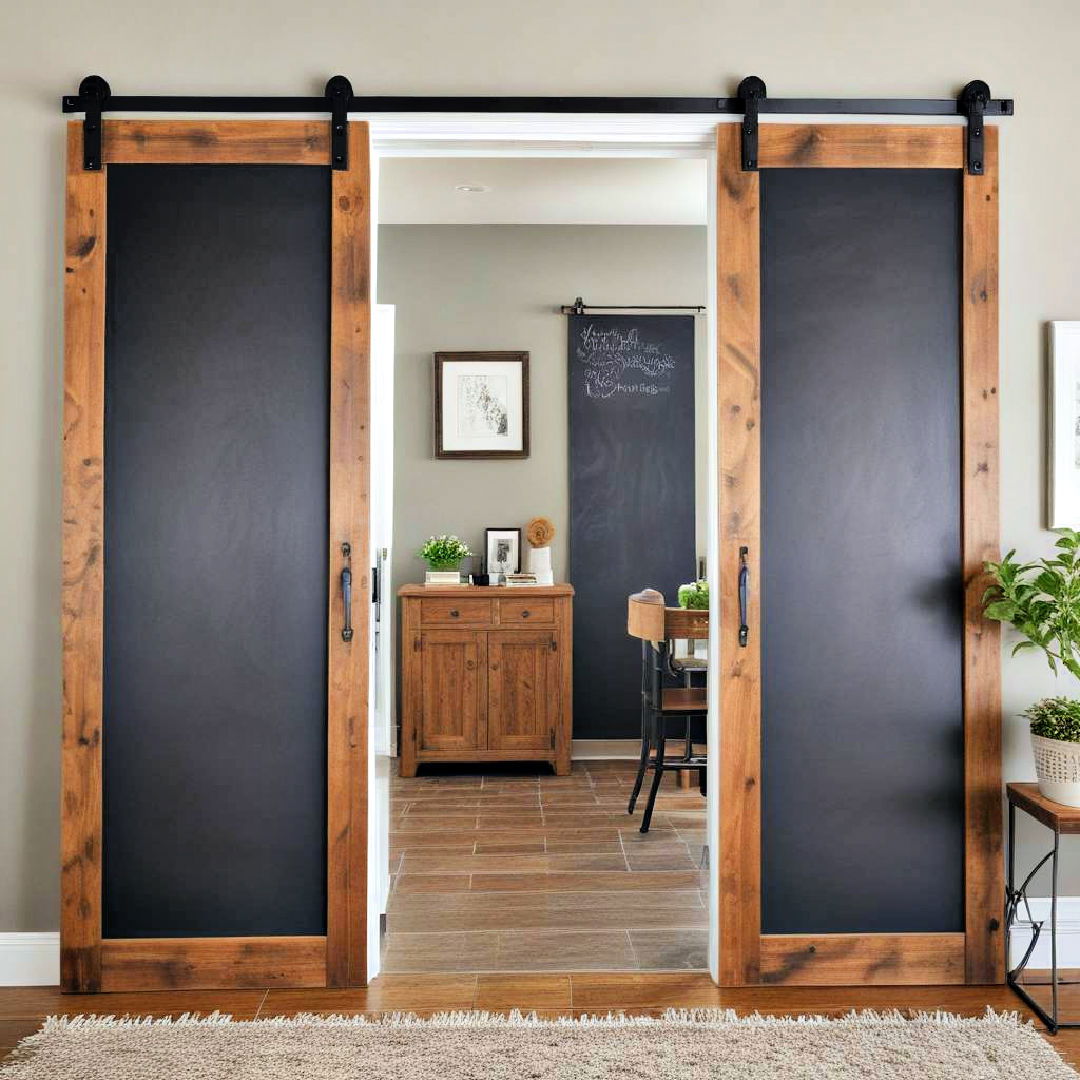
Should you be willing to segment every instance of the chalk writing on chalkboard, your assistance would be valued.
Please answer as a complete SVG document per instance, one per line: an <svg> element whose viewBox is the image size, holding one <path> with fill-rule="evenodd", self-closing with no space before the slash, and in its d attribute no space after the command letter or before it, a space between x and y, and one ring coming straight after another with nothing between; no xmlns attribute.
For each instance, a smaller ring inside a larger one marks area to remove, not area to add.
<svg viewBox="0 0 1080 1080"><path fill-rule="evenodd" d="M588 398L605 399L622 394L648 396L671 392L670 377L677 363L661 342L647 338L636 328L602 327L591 321L584 321L578 330L574 350L575 360L584 367L584 389Z"/></svg>

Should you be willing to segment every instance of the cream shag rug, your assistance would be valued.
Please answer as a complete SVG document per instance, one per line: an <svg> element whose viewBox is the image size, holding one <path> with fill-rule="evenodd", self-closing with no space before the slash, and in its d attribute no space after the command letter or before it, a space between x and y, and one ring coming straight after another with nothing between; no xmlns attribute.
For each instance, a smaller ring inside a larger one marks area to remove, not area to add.
<svg viewBox="0 0 1080 1080"><path fill-rule="evenodd" d="M905 1018L900 1014L859 1013L839 1019L740 1017L729 1011L670 1012L661 1020L614 1017L576 1020L538 1020L534 1017L456 1013L425 1020L400 1015L381 1019L303 1016L239 1023L219 1015L165 1020L98 1018L49 1018L40 1032L22 1043L12 1064L0 1069L0 1080L306 1080L655 1080L893 1080L1075 1080L1076 1076L1031 1024L1021 1023L1015 1014L993 1014L971 1020L941 1013Z"/></svg>

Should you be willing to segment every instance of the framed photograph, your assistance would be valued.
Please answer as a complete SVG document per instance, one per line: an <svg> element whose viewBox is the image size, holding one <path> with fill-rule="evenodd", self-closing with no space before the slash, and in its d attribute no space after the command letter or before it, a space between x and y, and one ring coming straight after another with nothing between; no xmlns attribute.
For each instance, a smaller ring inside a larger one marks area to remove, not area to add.
<svg viewBox="0 0 1080 1080"><path fill-rule="evenodd" d="M520 572L521 540L521 528L486 528L485 533L485 554L486 570L489 575L502 575Z"/></svg>
<svg viewBox="0 0 1080 1080"><path fill-rule="evenodd" d="M1047 498L1048 524L1050 528L1080 527L1080 321L1056 321L1050 323L1048 387L1048 494Z"/></svg>
<svg viewBox="0 0 1080 1080"><path fill-rule="evenodd" d="M529 456L529 391L528 374L529 354L525 352L444 352L434 354L434 396L435 454L437 458L493 459L506 458L525 458Z"/></svg>

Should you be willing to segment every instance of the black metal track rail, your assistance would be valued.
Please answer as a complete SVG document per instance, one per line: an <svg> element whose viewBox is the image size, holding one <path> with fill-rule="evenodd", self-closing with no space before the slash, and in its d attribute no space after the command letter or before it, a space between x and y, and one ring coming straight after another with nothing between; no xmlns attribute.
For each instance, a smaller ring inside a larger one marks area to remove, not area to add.
<svg viewBox="0 0 1080 1080"><path fill-rule="evenodd" d="M352 95L346 109L351 113L473 113L690 115L695 114L743 115L744 101L738 97L442 97ZM134 112L253 113L327 113L326 96L295 97L179 96L120 96L108 96L105 112L112 113ZM819 115L965 116L965 111L958 99L862 98L762 98L757 109L762 114ZM988 100L984 114L989 117L1014 115L1014 100L996 98ZM85 112L86 102L78 94L62 96L62 113Z"/></svg>

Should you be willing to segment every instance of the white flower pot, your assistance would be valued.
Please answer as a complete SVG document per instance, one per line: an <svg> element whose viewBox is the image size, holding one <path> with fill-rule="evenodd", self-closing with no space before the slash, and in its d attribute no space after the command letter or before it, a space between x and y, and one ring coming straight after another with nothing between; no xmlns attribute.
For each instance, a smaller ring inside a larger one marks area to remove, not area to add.
<svg viewBox="0 0 1080 1080"><path fill-rule="evenodd" d="M554 583L551 559L551 547L546 546L542 547L530 547L527 552L526 571L535 574L539 585L550 585Z"/></svg>
<svg viewBox="0 0 1080 1080"><path fill-rule="evenodd" d="M1031 738L1040 792L1051 800L1067 806L1080 807L1080 743L1051 739L1031 734Z"/></svg>

